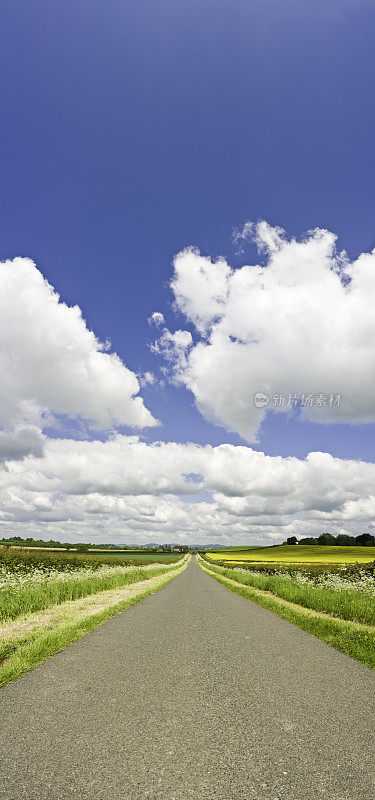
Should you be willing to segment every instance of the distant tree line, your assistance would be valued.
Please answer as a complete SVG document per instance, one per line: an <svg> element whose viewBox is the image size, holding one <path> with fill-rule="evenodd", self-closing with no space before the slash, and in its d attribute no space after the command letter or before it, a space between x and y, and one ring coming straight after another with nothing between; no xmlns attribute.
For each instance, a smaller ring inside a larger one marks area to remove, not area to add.
<svg viewBox="0 0 375 800"><path fill-rule="evenodd" d="M172 553L175 547L171 544L162 544L131 545L123 544L119 545L111 544L94 544L85 542L71 543L63 542L52 540L47 541L35 539L31 537L25 538L18 536L0 539L0 546L6 546L32 547L55 548L64 549L68 551L72 549L80 553L84 553L90 550L130 550L135 552L150 553L160 552L167 553ZM179 545L181 550L189 550L188 546L183 545Z"/></svg>
<svg viewBox="0 0 375 800"><path fill-rule="evenodd" d="M300 544L301 545L347 546L375 546L375 537L368 533L363 533L356 536L352 536L347 534L339 534L335 536L329 533L322 533L318 538L310 537L305 537L298 540L295 536L289 537L287 539L283 544L294 545Z"/></svg>
<svg viewBox="0 0 375 800"><path fill-rule="evenodd" d="M25 538L25 539L19 536L12 536L14 537L0 539L0 545L7 546L16 545L22 547L64 548L68 551L72 549L78 552L84 553L90 550L96 549L99 550L115 550L117 549L122 550L135 549L134 546L123 544L124 545L104 544L94 544L85 542L71 543L63 542L52 540L47 541L35 539L31 537ZM141 548L143 551L148 552L149 548ZM150 548L150 552L154 552L154 548Z"/></svg>
<svg viewBox="0 0 375 800"><path fill-rule="evenodd" d="M52 540L47 541L35 539L31 537L25 538L18 536L13 536L9 538L4 538L0 540L0 545L15 545L29 547L46 547L53 548L53 547L70 549L71 547L75 547L75 545L68 543L63 543L58 541ZM89 543L86 547L92 547Z"/></svg>

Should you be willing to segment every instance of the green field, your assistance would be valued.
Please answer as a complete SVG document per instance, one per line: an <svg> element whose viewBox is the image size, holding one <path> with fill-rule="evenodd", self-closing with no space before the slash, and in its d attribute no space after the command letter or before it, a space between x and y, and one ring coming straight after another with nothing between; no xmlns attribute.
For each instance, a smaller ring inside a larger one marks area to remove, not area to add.
<svg viewBox="0 0 375 800"><path fill-rule="evenodd" d="M310 545L279 545L281 546L252 548L245 550L236 549L223 551L207 552L206 554L212 561L244 563L251 563L305 564L309 563L334 564L367 563L375 560L375 547L350 546L346 547Z"/></svg>
<svg viewBox="0 0 375 800"><path fill-rule="evenodd" d="M182 555L177 553L155 553L135 551L100 551L80 553L73 551L66 551L37 548L0 547L0 576L2 568L11 571L53 568L58 571L70 569L79 569L83 567L98 568L104 564L120 566L134 565L139 566L153 563L158 564L164 563L169 564L175 563Z"/></svg>
<svg viewBox="0 0 375 800"><path fill-rule="evenodd" d="M136 561L140 560L143 562L172 562L178 560L183 555L180 553L156 553L133 551L127 550L129 551L89 551L87 555L89 556L105 556L105 558L112 558L121 559L122 562L131 561Z"/></svg>

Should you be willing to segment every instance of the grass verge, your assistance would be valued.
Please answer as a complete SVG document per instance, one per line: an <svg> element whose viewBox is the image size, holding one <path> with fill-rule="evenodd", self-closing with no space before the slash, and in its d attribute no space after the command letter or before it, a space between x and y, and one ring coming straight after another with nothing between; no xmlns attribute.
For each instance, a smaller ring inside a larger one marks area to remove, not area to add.
<svg viewBox="0 0 375 800"><path fill-rule="evenodd" d="M6 580L6 585L4 589L0 589L0 619L5 620L27 614L59 604L69 600L74 600L109 589L115 589L166 573L173 569L178 568L178 564L151 564L136 566L106 565L97 569L85 568L68 572L58 572L48 575L41 574L37 575L31 573L31 577L25 576L21 577L21 585L17 585L15 589L9 586L9 574Z"/></svg>
<svg viewBox="0 0 375 800"><path fill-rule="evenodd" d="M283 573L269 574L265 572L257 572L233 565L220 566L215 564L209 567L211 571L216 572L239 583L271 594L299 606L339 618L375 627L375 602L374 591L375 585L373 577L369 575L361 581L349 581L344 579L338 574L329 576L328 584L318 583L313 580L307 579L303 575Z"/></svg>
<svg viewBox="0 0 375 800"><path fill-rule="evenodd" d="M0 628L0 653L4 659L0 673L0 688L34 668L53 655L78 640L87 633L91 631L113 616L161 588L183 572L188 564L187 560L181 567L127 586L122 589L109 590L74 601L68 601L41 613L25 616L5 625Z"/></svg>
<svg viewBox="0 0 375 800"><path fill-rule="evenodd" d="M199 565L204 572L226 587L238 594L273 612L285 620L294 624L369 667L375 670L375 627L337 618L293 603L285 600L272 594L238 582L215 572L198 560Z"/></svg>

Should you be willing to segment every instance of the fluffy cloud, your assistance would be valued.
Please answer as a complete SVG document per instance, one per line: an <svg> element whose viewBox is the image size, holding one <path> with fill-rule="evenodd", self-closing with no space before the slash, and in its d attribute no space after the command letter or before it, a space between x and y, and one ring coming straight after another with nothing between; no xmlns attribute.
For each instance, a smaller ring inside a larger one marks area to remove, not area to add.
<svg viewBox="0 0 375 800"><path fill-rule="evenodd" d="M157 327L159 327L164 324L165 320L163 314L160 312L153 312L149 318L148 317L148 322L151 326L153 324Z"/></svg>
<svg viewBox="0 0 375 800"><path fill-rule="evenodd" d="M150 348L155 354L160 355L168 362L173 365L173 376L178 383L182 374L183 375L187 367L187 358L188 352L193 344L193 340L189 331L183 330L178 330L173 333L164 327L162 333L156 341L151 344ZM162 368L163 372L168 371Z"/></svg>
<svg viewBox="0 0 375 800"><path fill-rule="evenodd" d="M255 441L266 413L297 413L302 417L323 422L373 422L375 418L375 314L375 251L362 254L351 264L345 254L336 252L334 235L326 230L312 230L300 241L287 239L283 231L261 222L256 225L247 224L236 239L252 237L265 257L265 264L232 269L224 260L212 261L189 248L176 256L171 284L177 307L196 328L197 336L181 360L181 348L177 347L174 377L193 392L198 409L210 420L240 434L249 441ZM173 357L173 335L164 330L158 352L165 352L170 362ZM294 411L289 404L289 396L313 397L313 405L298 406ZM254 397L258 391L269 397L269 407L255 408ZM315 398L327 394L327 405L317 405ZM341 397L338 403L329 404L330 394ZM274 405L280 395L284 397L284 406Z"/></svg>
<svg viewBox="0 0 375 800"><path fill-rule="evenodd" d="M88 420L103 429L122 424L140 428L157 424L138 395L139 384L135 374L128 369L116 354L106 352L106 348L86 326L79 308L66 306L30 260L25 258L18 258L0 264L0 427L10 430L17 428L13 433L15 444L21 437L20 428L31 427L28 433L30 452L35 452L36 443L31 440L46 413L63 414ZM3 437L0 441L0 447L8 447Z"/></svg>
<svg viewBox="0 0 375 800"><path fill-rule="evenodd" d="M176 256L174 260L174 275L171 285L174 293L177 306L196 327L200 332L204 333L209 325L218 317L222 315L224 309L228 291L228 280L231 271L224 259L215 261L201 256L198 250L191 248L187 248Z"/></svg>
<svg viewBox="0 0 375 800"><path fill-rule="evenodd" d="M343 531L359 531L372 528L375 510L375 464L337 459L325 453L310 453L306 459L271 457L247 447L238 447L226 444L215 447L190 444L160 443L149 445L135 437L117 436L106 442L95 441L47 440L44 458L27 457L22 461L8 461L7 469L0 472L0 529L4 535L37 531L45 536L106 541L164 541L180 539L192 542L243 542L281 540L288 535L312 535L328 529L336 533Z"/></svg>

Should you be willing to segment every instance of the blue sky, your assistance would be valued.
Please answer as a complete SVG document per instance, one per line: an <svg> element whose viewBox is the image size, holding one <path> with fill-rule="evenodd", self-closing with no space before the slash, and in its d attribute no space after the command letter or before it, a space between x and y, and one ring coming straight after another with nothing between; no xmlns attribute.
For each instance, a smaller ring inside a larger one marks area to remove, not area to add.
<svg viewBox="0 0 375 800"><path fill-rule="evenodd" d="M89 325L104 340L106 336L131 369L155 369L155 358L146 350L150 334L146 318L157 308L169 319L171 298L168 288L173 254L191 243L210 255L224 255L236 266L231 230L249 219L264 218L296 235L317 225L337 232L341 245L354 255L375 246L373 204L374 162L372 157L374 130L375 6L360 2L192 2L54 2L8 3L4 16L1 54L2 100L1 258L30 255L67 303L79 304ZM337 454L373 457L367 426L347 431L289 424L268 425L261 445L268 451L286 453L304 454L312 439ZM229 436L204 422L184 392L171 390L148 392L148 404L164 424L157 437L217 443Z"/></svg>
<svg viewBox="0 0 375 800"><path fill-rule="evenodd" d="M257 261L255 244L245 243L245 253L238 253L232 234L248 220L264 219L295 237L317 227L333 231L351 259L375 247L374 202L374 143L375 5L361 0L283 0L133 1L64 0L55 2L14 0L3 7L0 61L2 118L0 134L2 161L0 188L0 258L30 257L67 304L79 306L88 325L102 341L108 339L128 368L136 373L150 371L160 377L161 360L148 348L156 333L146 321L155 310L163 313L168 329L193 328L174 307L170 283L174 254L191 245L210 258L223 256L233 268ZM323 450L341 458L374 459L374 423L363 424L299 422L282 415L268 415L253 447L272 455L304 457L311 450ZM210 421L196 409L192 393L167 381L141 390L146 406L164 424L141 432L146 441L244 444L244 437Z"/></svg>

